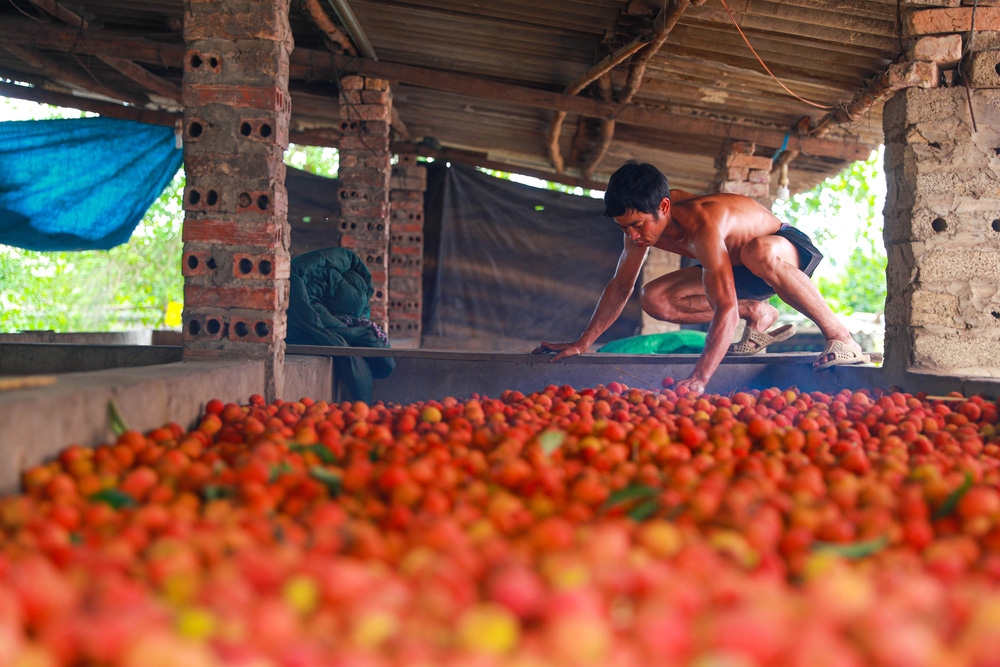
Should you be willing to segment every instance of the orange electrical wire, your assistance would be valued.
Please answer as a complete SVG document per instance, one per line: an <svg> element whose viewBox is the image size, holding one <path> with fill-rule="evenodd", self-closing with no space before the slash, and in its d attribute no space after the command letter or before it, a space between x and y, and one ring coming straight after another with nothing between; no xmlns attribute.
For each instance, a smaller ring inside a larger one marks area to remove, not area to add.
<svg viewBox="0 0 1000 667"><path fill-rule="evenodd" d="M791 90L779 79L774 75L757 53L738 24L734 16L727 5L725 0L719 0L722 4L737 30L750 50L768 74L790 95L796 99L806 104L819 109L830 110L836 107L823 105L805 99L796 94Z"/></svg>

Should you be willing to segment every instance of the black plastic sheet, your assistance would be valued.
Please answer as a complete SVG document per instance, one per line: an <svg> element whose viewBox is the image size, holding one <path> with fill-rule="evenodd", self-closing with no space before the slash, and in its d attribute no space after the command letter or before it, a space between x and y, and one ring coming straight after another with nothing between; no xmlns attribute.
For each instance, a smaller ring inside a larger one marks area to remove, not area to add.
<svg viewBox="0 0 1000 667"><path fill-rule="evenodd" d="M532 187L499 179L459 164L447 167L439 162L429 165L427 204L427 244L438 240L436 257L428 258L437 267L426 298L425 336L447 338L495 338L556 341L575 340L587 324L603 288L613 274L622 249L622 231L604 215L602 200ZM642 316L635 293L617 322L599 339L605 341L637 334Z"/></svg>

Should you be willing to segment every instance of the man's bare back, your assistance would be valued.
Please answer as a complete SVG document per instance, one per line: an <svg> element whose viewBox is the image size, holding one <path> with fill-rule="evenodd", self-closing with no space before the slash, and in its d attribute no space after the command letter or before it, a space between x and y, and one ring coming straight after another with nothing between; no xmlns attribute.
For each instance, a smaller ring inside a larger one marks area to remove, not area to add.
<svg viewBox="0 0 1000 667"><path fill-rule="evenodd" d="M653 246L682 256L697 259L696 246L692 241L703 235L707 227L713 226L723 238L731 264L736 267L742 265L740 254L745 245L754 238L772 235L782 226L781 221L756 201L743 196L723 193L699 196L683 190L671 189L670 196L673 225L667 227Z"/></svg>

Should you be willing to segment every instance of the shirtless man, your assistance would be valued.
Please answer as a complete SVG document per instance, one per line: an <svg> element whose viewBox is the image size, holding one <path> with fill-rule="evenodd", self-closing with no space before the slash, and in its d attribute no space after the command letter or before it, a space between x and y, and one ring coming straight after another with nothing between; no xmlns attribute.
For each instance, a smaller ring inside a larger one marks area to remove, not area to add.
<svg viewBox="0 0 1000 667"><path fill-rule="evenodd" d="M681 324L709 323L705 347L691 376L678 384L701 394L728 350L740 318L748 321L743 340L730 351L744 354L758 352L768 344L791 336L791 326L766 334L779 312L765 300L776 293L781 299L814 321L828 342L826 348L813 365L816 371L836 365L866 363L869 359L834 315L809 277L822 256L806 235L785 224L749 197L732 194L695 195L681 190L670 190L666 177L653 165L628 162L612 175L604 198L606 214L624 231L624 246L615 273L603 291L588 326L576 341L567 343L542 343L534 352L557 352L552 361L583 353L618 318L632 292L650 246L698 260L702 264L675 271L648 282L641 289L640 300L643 310L658 319Z"/></svg>

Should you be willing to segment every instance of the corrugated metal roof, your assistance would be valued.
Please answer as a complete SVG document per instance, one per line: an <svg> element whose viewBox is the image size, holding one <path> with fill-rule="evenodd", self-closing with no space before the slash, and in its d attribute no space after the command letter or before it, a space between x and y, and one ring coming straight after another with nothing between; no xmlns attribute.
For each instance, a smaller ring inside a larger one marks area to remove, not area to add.
<svg viewBox="0 0 1000 667"><path fill-rule="evenodd" d="M605 54L652 30L654 17L666 2L658 0L348 0L385 71L402 64L426 69L440 77L468 76L485 85L508 84L522 92L561 93ZM726 136L739 139L745 128L768 131L758 143L758 154L771 154L780 147L781 139L805 115L817 120L826 112L793 99L769 76L744 42L720 0L687 7L660 50L649 64L632 105L666 115L655 125L618 121L611 145L593 175L604 180L623 160L633 158L657 163L678 186L704 192L715 174L713 163ZM799 96L830 107L846 102L887 67L899 49L895 0L726 0L736 20L771 71ZM482 159L538 171L552 171L546 139L553 105L451 87L399 75L393 88L397 112L415 142L480 155ZM87 35L140 37L179 50L185 0L77 0L69 6L88 20ZM105 97L115 99L116 93L143 94L141 88L77 44L55 45L35 38L29 46L61 66L104 86ZM293 126L297 129L335 128L337 122L336 85L327 74L292 78ZM23 42L29 29L52 35L66 28L25 0L0 4L0 43ZM568 175L579 177L582 163L592 153L597 136L597 123L570 112L562 127L560 146ZM79 81L73 84L0 48L0 76L80 94ZM298 0L293 0L290 14L298 58L328 53L323 36ZM808 155L806 151L792 163L792 187L807 187L845 166L844 156ZM879 107L849 127L837 127L826 136L828 143L874 147L882 140ZM180 85L179 61L149 62L135 56L151 73ZM621 90L628 71L628 60L611 73L612 90ZM322 4L335 23L337 17L326 1ZM169 109L170 101L155 96L154 101ZM683 119L675 132L669 118Z"/></svg>

